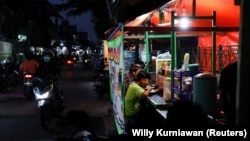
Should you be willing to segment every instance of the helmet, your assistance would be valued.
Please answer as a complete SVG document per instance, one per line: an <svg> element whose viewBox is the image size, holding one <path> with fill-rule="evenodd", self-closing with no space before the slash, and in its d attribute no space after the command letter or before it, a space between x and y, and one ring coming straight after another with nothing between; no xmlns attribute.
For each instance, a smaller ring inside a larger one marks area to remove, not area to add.
<svg viewBox="0 0 250 141"><path fill-rule="evenodd" d="M43 52L43 56L47 56L54 57L54 53L51 49L47 48L45 48Z"/></svg>
<svg viewBox="0 0 250 141"><path fill-rule="evenodd" d="M54 57L54 52L51 50L46 48L43 52L43 61L47 63L51 61L50 60Z"/></svg>
<svg viewBox="0 0 250 141"><path fill-rule="evenodd" d="M94 135L93 137L92 133L87 130L83 130L85 129L81 130L80 130L73 133L72 134L70 139L72 139L76 141L93 141L94 139Z"/></svg>

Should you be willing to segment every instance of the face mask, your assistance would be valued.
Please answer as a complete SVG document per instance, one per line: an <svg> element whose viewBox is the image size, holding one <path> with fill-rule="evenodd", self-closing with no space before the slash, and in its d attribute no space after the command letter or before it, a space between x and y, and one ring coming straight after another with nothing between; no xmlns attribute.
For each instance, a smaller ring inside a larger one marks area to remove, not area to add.
<svg viewBox="0 0 250 141"><path fill-rule="evenodd" d="M49 56L45 56L43 57L44 61L45 63L46 61L46 63L50 61L50 57Z"/></svg>

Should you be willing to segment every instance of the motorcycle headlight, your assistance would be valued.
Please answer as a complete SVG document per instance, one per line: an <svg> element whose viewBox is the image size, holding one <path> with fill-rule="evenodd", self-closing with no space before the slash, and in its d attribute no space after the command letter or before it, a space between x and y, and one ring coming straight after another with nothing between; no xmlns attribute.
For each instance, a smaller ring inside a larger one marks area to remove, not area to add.
<svg viewBox="0 0 250 141"><path fill-rule="evenodd" d="M38 107L39 107L43 106L46 100L42 100L44 99L38 101Z"/></svg>
<svg viewBox="0 0 250 141"><path fill-rule="evenodd" d="M53 85L52 84L47 86L43 89L38 87L35 87L33 90L36 100L42 99L46 99L50 97L51 96L51 92L53 89Z"/></svg>

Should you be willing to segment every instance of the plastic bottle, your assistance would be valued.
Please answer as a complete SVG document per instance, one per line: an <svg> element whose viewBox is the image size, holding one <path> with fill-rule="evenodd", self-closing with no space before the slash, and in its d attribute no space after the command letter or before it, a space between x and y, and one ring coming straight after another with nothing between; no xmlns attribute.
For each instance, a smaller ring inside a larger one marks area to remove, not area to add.
<svg viewBox="0 0 250 141"><path fill-rule="evenodd" d="M188 67L189 61L190 56L189 53L185 53L184 58L184 65L183 63L184 67L184 71L188 71Z"/></svg>

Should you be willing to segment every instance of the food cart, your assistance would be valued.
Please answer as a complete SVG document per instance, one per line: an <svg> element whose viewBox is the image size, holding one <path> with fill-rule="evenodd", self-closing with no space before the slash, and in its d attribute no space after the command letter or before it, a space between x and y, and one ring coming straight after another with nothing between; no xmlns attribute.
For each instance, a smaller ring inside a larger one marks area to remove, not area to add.
<svg viewBox="0 0 250 141"><path fill-rule="evenodd" d="M184 7L183 1L175 1L164 5L158 9L152 11L138 17L133 21L126 24L124 28L124 31L129 31L131 35L131 33L136 33L134 36L138 38L143 38L145 42L146 50L146 67L152 61L149 54L152 47L150 40L155 39L169 39L171 47L171 59L167 60L160 60L155 61L155 76L157 79L157 75L161 67L163 61L168 61L165 63L170 63L171 79L172 97L171 103L174 104L174 94L178 92L179 93L184 94L183 88L183 77L188 76L192 78L200 71L186 70L183 71L178 68L177 60L179 59L177 55L177 37L194 36L202 37L209 36L210 41L205 43L210 46L210 61L205 65L210 66L210 70L205 70L211 72L214 76L216 73L216 63L217 59L216 56L217 40L222 39L216 34L225 35L223 38L224 39L229 37L229 31L234 31L238 32L239 20L238 16L236 21L231 22L231 17L226 15L222 10L221 5L213 7L207 7L204 2L192 0L187 0ZM154 96L158 98L149 98L149 99L156 109L162 115L167 113L166 109L162 109L156 108L167 104L162 101L157 103L157 99L161 97ZM190 19L189 25L194 25L187 28L181 27L181 21L183 17ZM141 26L143 20L140 20L144 17L145 21L150 21L153 26ZM239 13L239 7L232 5L228 5L234 8L236 15ZM177 86L175 84L175 79L176 77L181 85ZM187 86L187 90L192 91L192 88L188 87ZM179 8L172 11L168 9L173 9L178 7ZM125 35L126 33L122 31L120 33ZM223 4L223 1L217 1L222 4ZM208 8L204 11L204 6ZM138 35L138 33L142 33L142 35ZM164 16L162 18L162 11ZM231 41L226 43L232 43ZM199 11L199 15L197 14ZM224 17L220 18L217 17Z"/></svg>

